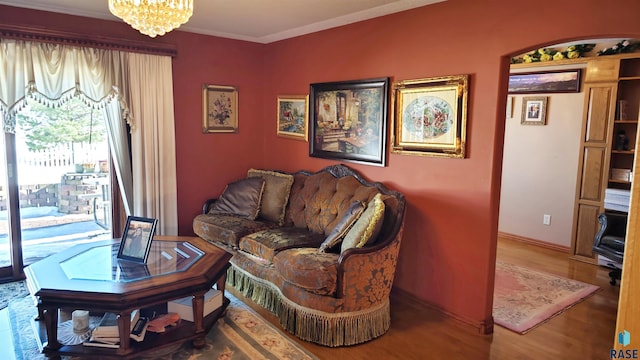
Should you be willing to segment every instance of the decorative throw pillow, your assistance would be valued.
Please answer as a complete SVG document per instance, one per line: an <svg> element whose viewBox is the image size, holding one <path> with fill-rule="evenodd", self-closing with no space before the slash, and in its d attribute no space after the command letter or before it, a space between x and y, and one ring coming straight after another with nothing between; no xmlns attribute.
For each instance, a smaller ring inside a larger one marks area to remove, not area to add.
<svg viewBox="0 0 640 360"><path fill-rule="evenodd" d="M261 178L247 178L230 183L225 188L222 195L217 199L209 213L219 213L234 214L251 220L255 220L259 213L261 200L263 193L265 181Z"/></svg>
<svg viewBox="0 0 640 360"><path fill-rule="evenodd" d="M339 245L351 227L358 219L365 209L365 204L359 201L354 201L350 206L347 211L326 238L319 248L319 252L326 252L336 246Z"/></svg>
<svg viewBox="0 0 640 360"><path fill-rule="evenodd" d="M380 193L377 193L367 205L366 209L344 237L341 248L341 253L351 248L360 248L365 246L370 241L376 238L380 231L384 218L385 205L383 201Z"/></svg>
<svg viewBox="0 0 640 360"><path fill-rule="evenodd" d="M260 207L260 217L276 223L281 226L284 224L285 213L294 176L273 171L250 169L248 172L248 178L258 177L264 179L265 183L264 190Z"/></svg>

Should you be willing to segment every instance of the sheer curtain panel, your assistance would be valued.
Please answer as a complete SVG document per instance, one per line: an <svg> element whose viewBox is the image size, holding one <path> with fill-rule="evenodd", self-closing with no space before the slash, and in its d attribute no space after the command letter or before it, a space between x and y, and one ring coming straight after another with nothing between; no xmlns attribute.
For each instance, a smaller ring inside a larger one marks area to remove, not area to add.
<svg viewBox="0 0 640 360"><path fill-rule="evenodd" d="M176 172L174 115L172 70L171 57L141 54L129 54L128 58L130 107L133 119L131 134L133 173L134 212L143 216L159 219L156 231L163 235L177 235L177 197Z"/></svg>

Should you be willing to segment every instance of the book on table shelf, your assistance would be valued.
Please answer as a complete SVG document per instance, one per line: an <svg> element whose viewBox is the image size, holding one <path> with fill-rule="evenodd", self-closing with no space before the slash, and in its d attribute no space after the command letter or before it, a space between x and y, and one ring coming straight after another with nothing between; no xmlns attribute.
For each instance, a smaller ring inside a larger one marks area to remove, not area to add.
<svg viewBox="0 0 640 360"><path fill-rule="evenodd" d="M118 315L114 313L108 312L103 315L103 317L98 326L93 330L92 335L102 337L119 337L118 322ZM140 310L133 310L131 313L131 329L140 317Z"/></svg>
<svg viewBox="0 0 640 360"><path fill-rule="evenodd" d="M178 299L167 302L168 312L173 312L178 314L181 319L192 322L194 321L193 315L192 296ZM223 296L221 290L211 289L204 296L204 303L203 316L206 316L223 305Z"/></svg>
<svg viewBox="0 0 640 360"><path fill-rule="evenodd" d="M93 332L89 340L82 344L86 346L90 346L114 348L118 348L120 341L117 323L117 315L112 313L105 313L99 325ZM132 319L130 337L132 339L139 342L144 340L149 322L147 317L140 317L139 313L136 309L135 314L132 311Z"/></svg>

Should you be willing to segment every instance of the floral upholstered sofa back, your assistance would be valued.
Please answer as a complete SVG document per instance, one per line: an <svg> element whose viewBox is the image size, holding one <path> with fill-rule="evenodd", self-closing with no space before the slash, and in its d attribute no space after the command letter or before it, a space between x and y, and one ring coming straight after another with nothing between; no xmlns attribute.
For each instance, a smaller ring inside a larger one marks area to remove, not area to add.
<svg viewBox="0 0 640 360"><path fill-rule="evenodd" d="M301 228L307 228L312 232L328 234L342 218L354 201L358 201L367 204L376 194L381 193L385 208L383 226L377 240L366 245L369 246L377 244L388 239L390 234L395 234L402 220L405 205L403 196L399 193L387 189L378 183L368 182L350 169L341 165L336 165L314 174L304 172L294 173L294 180L290 193L288 206L285 217L285 226L293 226Z"/></svg>

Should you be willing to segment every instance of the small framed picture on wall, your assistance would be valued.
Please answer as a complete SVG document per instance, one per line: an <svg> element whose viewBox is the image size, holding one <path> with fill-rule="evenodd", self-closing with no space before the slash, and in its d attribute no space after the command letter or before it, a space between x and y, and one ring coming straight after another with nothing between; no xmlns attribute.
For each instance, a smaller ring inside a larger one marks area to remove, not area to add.
<svg viewBox="0 0 640 360"><path fill-rule="evenodd" d="M521 120L521 124L526 125L546 125L546 116L548 97L523 97L522 116Z"/></svg>

